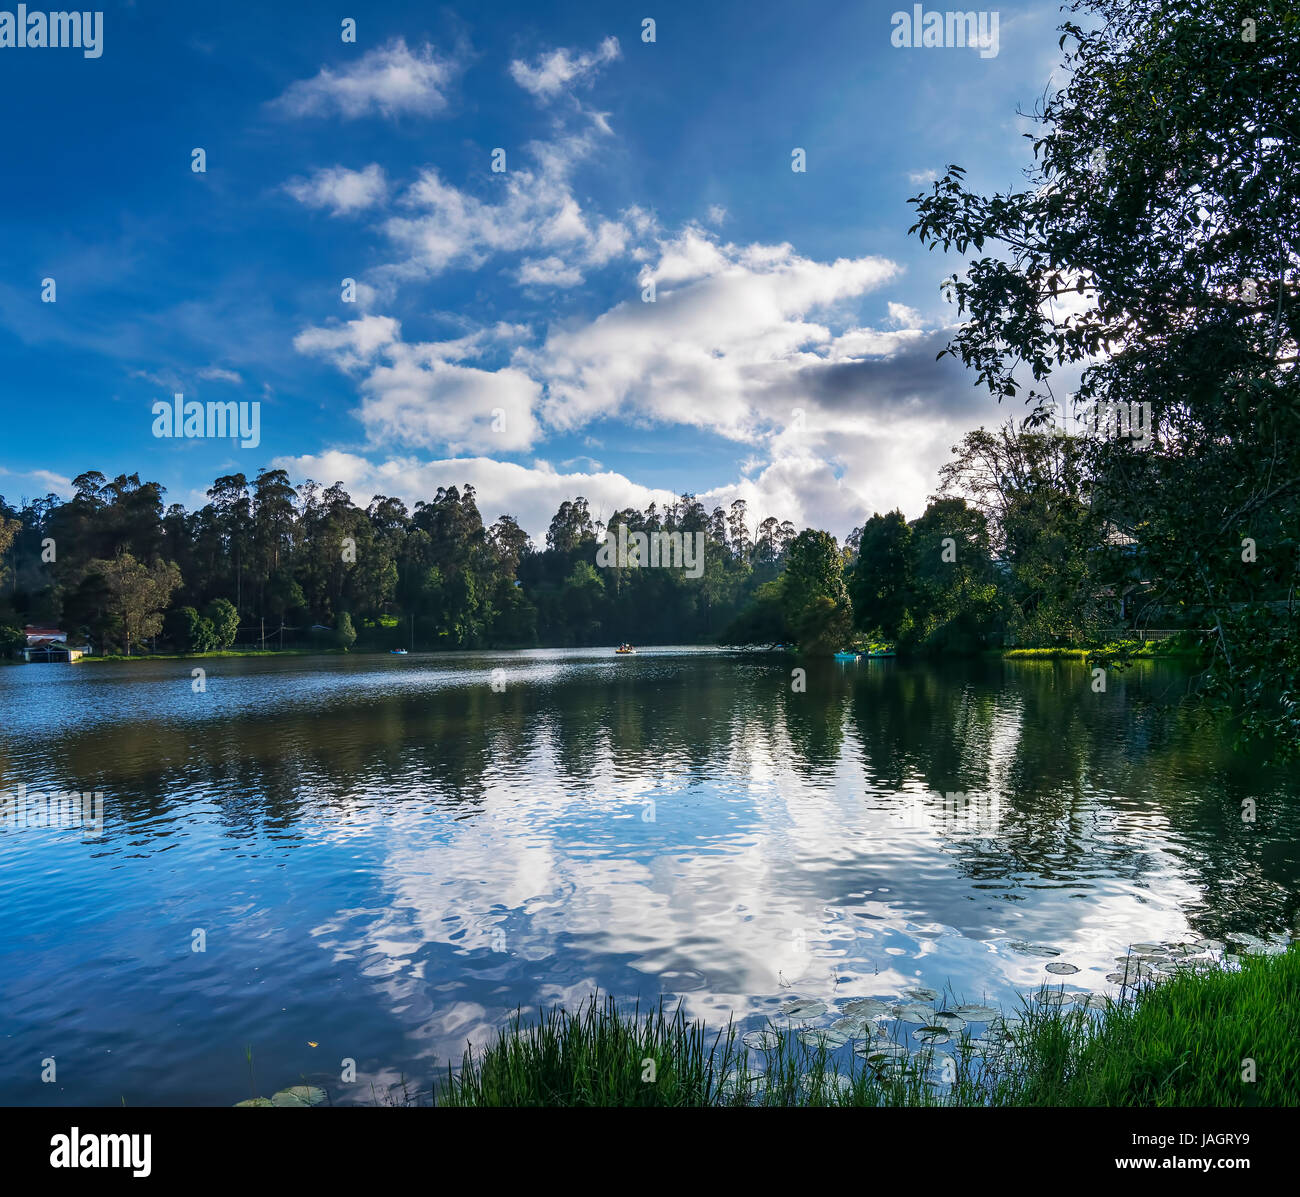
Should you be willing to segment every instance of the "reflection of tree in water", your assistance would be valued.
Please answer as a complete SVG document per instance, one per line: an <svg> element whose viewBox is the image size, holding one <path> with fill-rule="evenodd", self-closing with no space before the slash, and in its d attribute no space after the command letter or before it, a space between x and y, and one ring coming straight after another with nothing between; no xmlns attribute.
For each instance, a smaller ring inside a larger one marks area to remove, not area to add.
<svg viewBox="0 0 1300 1197"><path fill-rule="evenodd" d="M784 697L783 708L786 737L797 755L788 758L788 765L806 779L833 773L840 758L843 746L845 717L852 688L849 671L832 661L799 658L797 667L805 669L806 692L797 693L792 690L789 672L775 674L772 681Z"/></svg>
<svg viewBox="0 0 1300 1197"><path fill-rule="evenodd" d="M917 793L959 872L982 887L1007 890L1027 877L1085 889L1101 876L1142 882L1173 867L1202 895L1189 914L1200 932L1218 938L1233 929L1278 929L1295 923L1299 886L1300 796L1296 782L1236 754L1176 701L1182 688L1150 665L1109 676L1106 694L1092 694L1088 669L1072 664L866 662L846 667L763 654L583 664L540 676L524 671L496 693L484 674L442 686L354 693L346 687L309 702L276 704L272 694L253 711L198 720L180 706L160 709L159 717L55 732L41 744L42 775L63 788L106 792L105 846L199 800L212 802L231 836L289 828L301 818L346 820L357 805L406 801L474 816L498 783L549 785L578 800L594 795L606 777L641 785L671 773L674 785L748 777L759 767L820 784L838 770L846 752L861 756L864 789ZM952 810L942 794L969 794L973 810ZM1243 823L1240 804L1249 797L1258 804L1258 823ZM806 668L806 691L791 690L791 668ZM9 764L6 778L29 767ZM983 817L995 803L996 824Z"/></svg>
<svg viewBox="0 0 1300 1197"><path fill-rule="evenodd" d="M1027 874L1054 884L1087 888L1092 877L1117 877L1135 881L1167 868L1171 852L1203 897L1187 914L1200 933L1220 939L1227 930L1283 930L1296 924L1300 875L1292 846L1300 839L1300 805L1295 784L1234 753L1217 730L1209 734L1200 715L1176 704L1181 689L1164 670L1148 667L1110 676L1105 694L1092 693L1090 671L1078 665L992 663L882 672L859 681L853 705L869 778L896 786L923 781L930 824L944 839L961 873L982 885L1006 885ZM1258 804L1259 820L1254 826L1241 820L1242 802L1249 797ZM971 807L963 812L942 796L957 790L970 793ZM1156 864L1151 853L1159 847L1167 858Z"/></svg>

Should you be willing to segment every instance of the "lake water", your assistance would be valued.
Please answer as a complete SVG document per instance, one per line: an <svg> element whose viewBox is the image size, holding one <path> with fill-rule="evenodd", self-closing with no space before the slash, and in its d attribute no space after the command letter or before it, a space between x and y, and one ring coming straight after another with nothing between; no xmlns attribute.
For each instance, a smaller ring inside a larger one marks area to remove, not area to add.
<svg viewBox="0 0 1300 1197"><path fill-rule="evenodd" d="M8 1104L231 1104L251 1095L245 1047L252 1046L259 1094L310 1078L340 1104L383 1101L404 1075L417 1090L522 1005L577 1004L596 987L622 998L682 1000L689 1014L754 1029L796 997L842 1004L922 985L996 1006L1047 980L1100 993L1127 944L1294 934L1300 890L1300 787L1295 776L1231 753L1215 730L1178 705L1188 675L1148 664L1111 678L1100 695L1081 664L990 662L928 666L886 660L808 665L806 693L792 692L790 657L665 648L622 659L605 649L442 655L206 660L207 691L194 693L190 661L0 668L0 792L102 791L103 827L0 827L0 1102ZM1048 977L1049 959L1078 966L1077 975ZM356 1083L339 1081L343 1059L356 1060ZM1025 955L1025 943L1054 949L1059 956ZM57 1080L41 1082L50 1056Z"/></svg>

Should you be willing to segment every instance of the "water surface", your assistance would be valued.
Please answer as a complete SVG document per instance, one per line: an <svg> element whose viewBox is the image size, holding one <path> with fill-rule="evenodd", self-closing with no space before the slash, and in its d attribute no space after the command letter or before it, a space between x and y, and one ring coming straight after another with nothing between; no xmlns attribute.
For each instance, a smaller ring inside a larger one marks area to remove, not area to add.
<svg viewBox="0 0 1300 1197"><path fill-rule="evenodd" d="M483 1043L517 1006L579 1002L596 987L620 997L682 1001L690 1014L759 1028L792 998L816 998L831 1007L924 984L964 1001L1006 1003L1048 979L1100 992L1126 944L1294 932L1300 883L1300 783L1230 751L1217 731L1179 705L1187 674L1146 664L1092 692L1087 668L1065 663L908 664L890 660L808 666L806 693L792 691L790 657L664 648L621 659L604 649L423 656L206 660L206 692L194 693L190 661L0 668L0 789L103 791L103 828L0 827L0 1102L11 1104L225 1104L311 1078L337 1103L372 1102L405 1077L419 1090L471 1041ZM1049 978L1048 959L1076 964L1079 974ZM339 1081L343 1059L356 1060L356 1083ZM53 1056L58 1080L42 1083L42 1061ZM1026 942L1061 954L1025 956Z"/></svg>

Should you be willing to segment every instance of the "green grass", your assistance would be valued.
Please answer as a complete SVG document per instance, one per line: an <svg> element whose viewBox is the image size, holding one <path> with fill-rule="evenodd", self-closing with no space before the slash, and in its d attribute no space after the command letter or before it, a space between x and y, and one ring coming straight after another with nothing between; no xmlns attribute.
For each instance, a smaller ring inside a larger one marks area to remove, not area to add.
<svg viewBox="0 0 1300 1197"><path fill-rule="evenodd" d="M932 1054L914 1052L903 1064L874 1066L854 1056L845 1061L779 1027L769 1050L746 1049L731 1025L716 1031L663 1008L620 1010L613 999L591 1000L573 1014L555 1008L528 1022L519 1014L484 1051L466 1053L460 1069L434 1090L436 1104L458 1106L1137 1106L1300 1106L1300 949L1282 955L1243 957L1240 968L1179 973L1154 985L1129 991L1101 1012L1030 1002L991 1044L972 1041L969 1031ZM1255 1081L1242 1075L1254 1060Z"/></svg>
<svg viewBox="0 0 1300 1197"><path fill-rule="evenodd" d="M344 650L322 648L317 649L255 650L223 650L182 654L178 653L136 653L129 656L122 654L89 655L82 657L80 661L110 662L135 661L184 660L218 658L266 657L321 655L339 655Z"/></svg>
<svg viewBox="0 0 1300 1197"><path fill-rule="evenodd" d="M1017 1040L1018 1060L989 1092L998 1105L1231 1107L1249 1105L1300 1106L1300 950L1293 948L1284 955L1243 957L1240 969L1180 973L1112 1006L1097 1022L1081 1011L1059 1010L1028 1024ZM1254 1062L1255 1081L1242 1079L1250 1061Z"/></svg>
<svg viewBox="0 0 1300 1197"><path fill-rule="evenodd" d="M1134 640L1117 641L1080 648L1068 647L1030 647L995 650L995 654L1007 659L1024 660L1068 660L1084 662L1094 659L1106 658L1118 661L1162 659L1185 659L1194 660L1205 656L1207 651L1203 646L1186 644L1171 638L1167 640L1157 640L1141 642Z"/></svg>

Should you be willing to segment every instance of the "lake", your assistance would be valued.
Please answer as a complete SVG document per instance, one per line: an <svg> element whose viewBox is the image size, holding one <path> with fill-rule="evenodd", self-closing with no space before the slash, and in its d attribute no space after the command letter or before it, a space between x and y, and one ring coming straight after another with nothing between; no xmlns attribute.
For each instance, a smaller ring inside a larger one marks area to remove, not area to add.
<svg viewBox="0 0 1300 1197"><path fill-rule="evenodd" d="M518 1006L577 1005L597 987L620 998L680 1000L689 1014L754 1030L799 997L831 1006L924 985L964 1001L1003 1004L1049 980L1075 991L1114 992L1105 978L1130 943L1284 938L1296 929L1300 875L1300 780L1231 751L1219 731L1180 703L1190 675L1151 663L1111 676L1100 694L1083 664L1003 661L807 663L806 691L792 691L793 657L670 647L619 659L609 650L95 663L0 668L0 792L102 791L102 826L0 826L0 1101L9 1104L229 1104L309 1078L341 1105L389 1100L403 1079L422 1092L470 1040L483 1044ZM1078 973L1048 975L1047 962L1072 964ZM342 1060L355 1060L355 1082L341 1082ZM195 693L193 668L206 669L206 689Z"/></svg>

